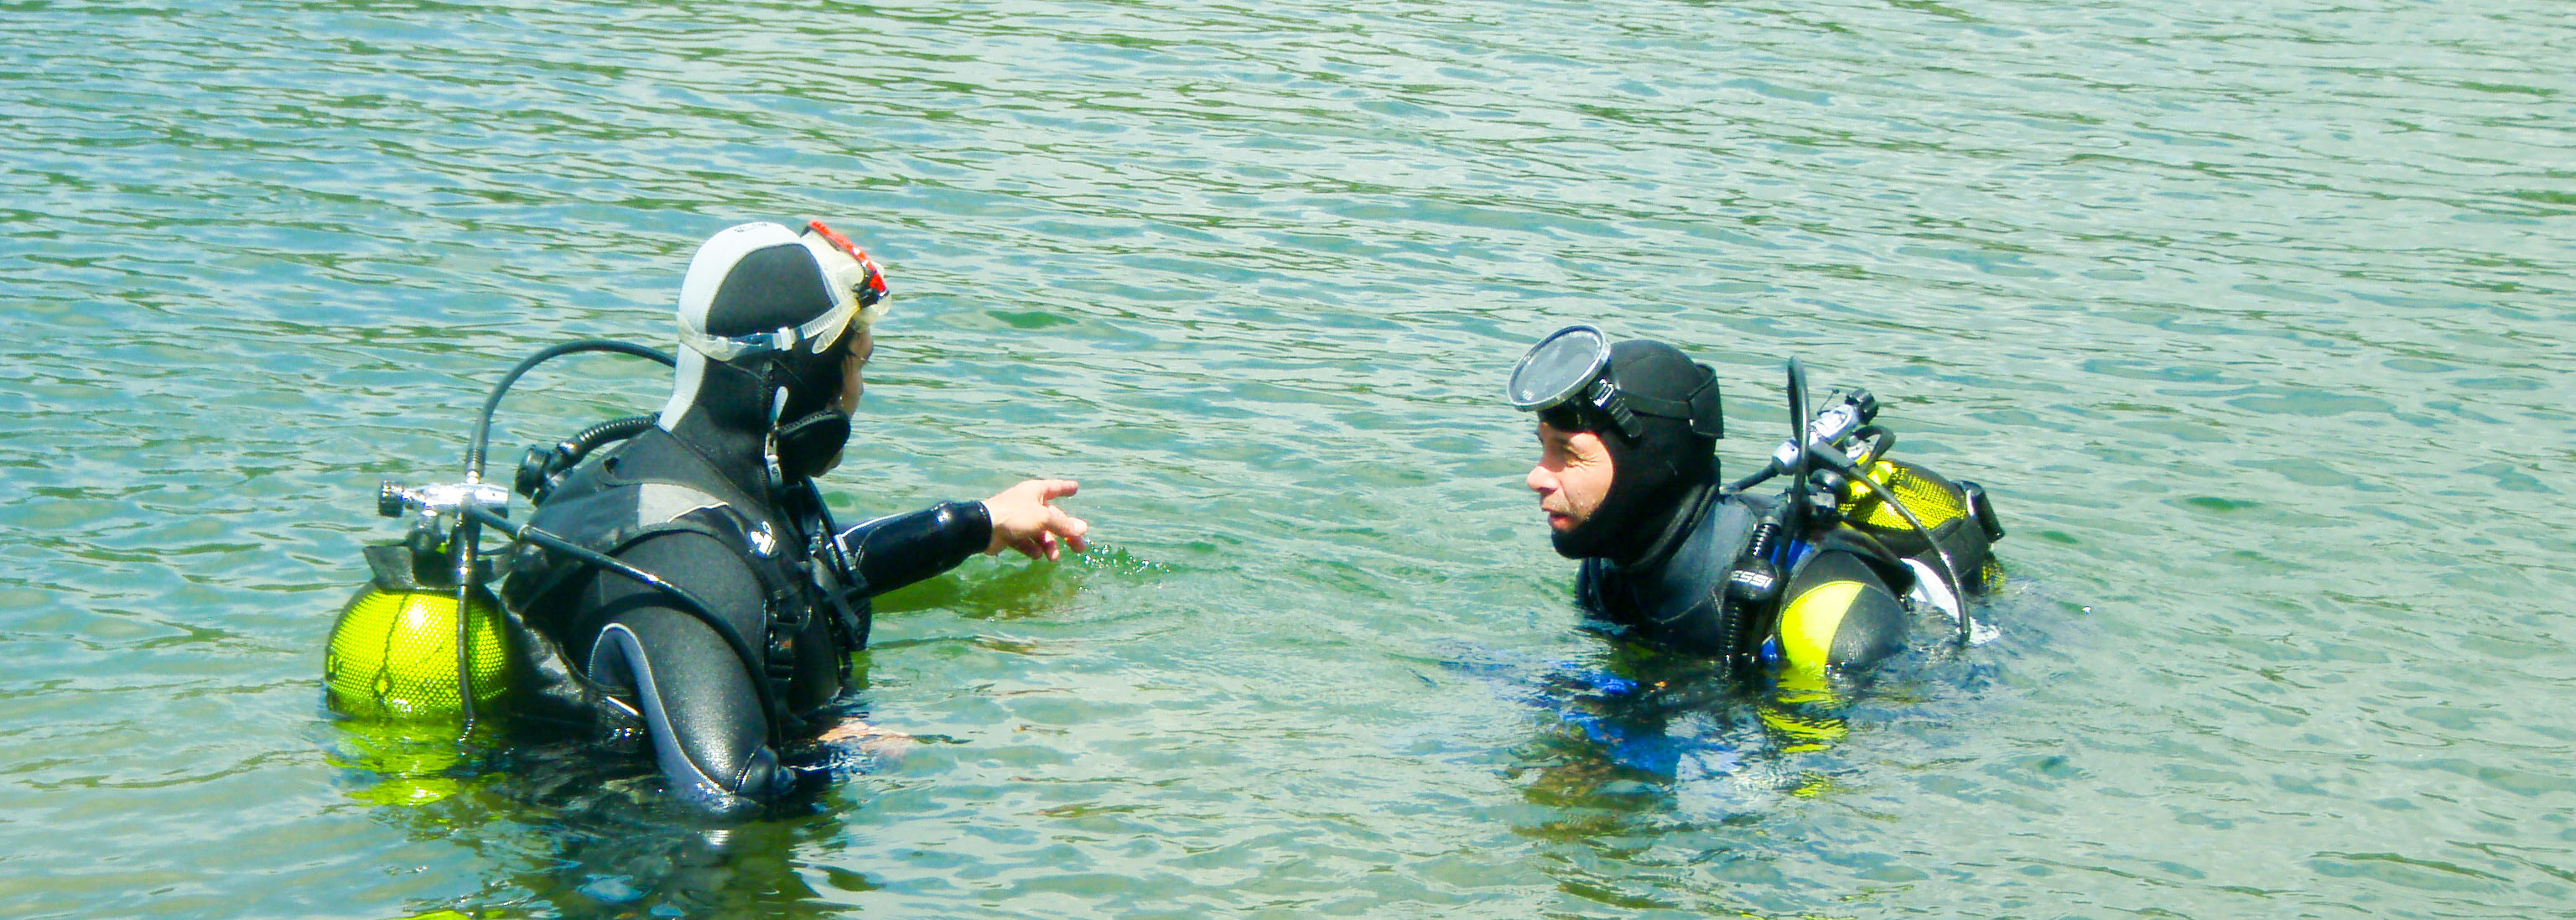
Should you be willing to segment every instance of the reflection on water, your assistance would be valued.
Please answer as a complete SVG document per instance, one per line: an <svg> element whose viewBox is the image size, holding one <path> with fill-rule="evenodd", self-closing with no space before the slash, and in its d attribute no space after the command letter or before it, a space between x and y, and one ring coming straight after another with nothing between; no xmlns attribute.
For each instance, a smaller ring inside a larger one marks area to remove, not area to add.
<svg viewBox="0 0 2576 920"><path fill-rule="evenodd" d="M1542 721L1538 736L1518 752L1531 775L1523 777L1530 799L1579 814L1592 809L1628 812L1674 810L1686 798L1693 807L1716 807L1712 820L1728 813L1766 810L1770 803L1764 793L1780 791L1776 771L1790 750L1754 715L1767 703L1751 701L1741 683L1690 661L1677 661L1668 656L1621 655L1598 671L1550 675L1540 692L1552 709Z"/></svg>
<svg viewBox="0 0 2576 920"><path fill-rule="evenodd" d="M2002 673L1993 657L2064 631L2023 628L2022 617L2066 615L2039 585L2008 579L1971 607L1994 641L1965 647L1947 641L1950 619L1924 613L1914 645L1863 681L1834 674L1818 682L1787 673L1753 680L1725 675L1709 661L1628 639L1605 623L1596 648L1575 659L1547 659L1484 648L1463 650L1445 664L1527 709L1531 733L1512 749L1504 775L1537 810L1523 814L1514 832L1539 843L1560 891L1576 903L1625 909L1714 910L1729 902L1684 894L1706 884L1774 886L1786 883L1777 847L1761 844L1767 822L1795 818L1812 803L1847 798L1859 803L1887 794L1886 778L1872 769L1891 741L1928 730L1942 748L1972 740L1952 734L1996 703L1989 695ZM1866 862L1885 858L1867 852L1840 856Z"/></svg>
<svg viewBox="0 0 2576 920"><path fill-rule="evenodd" d="M344 772L338 781L348 798L367 805L369 815L419 841L464 846L495 865L478 892L438 906L476 916L541 914L574 918L738 916L797 917L833 914L828 901L810 885L795 854L836 831L843 806L826 784L852 781L901 751L875 745L811 742L792 753L822 775L814 784L756 816L719 821L674 799L649 759L631 750L612 750L586 742L540 739L488 721L460 739L453 725L341 720L326 749L326 760ZM834 870L830 882L844 892L868 890L863 875ZM832 717L860 715L856 689L824 711Z"/></svg>
<svg viewBox="0 0 2576 920"><path fill-rule="evenodd" d="M430 809L489 788L491 772L504 744L497 721L488 721L472 735L460 738L454 725L363 720L336 718L336 743L326 750L326 762L351 774L347 791L351 798L368 804L401 807L403 814L428 814ZM437 825L452 825L452 807L437 809L448 814L428 819Z"/></svg>

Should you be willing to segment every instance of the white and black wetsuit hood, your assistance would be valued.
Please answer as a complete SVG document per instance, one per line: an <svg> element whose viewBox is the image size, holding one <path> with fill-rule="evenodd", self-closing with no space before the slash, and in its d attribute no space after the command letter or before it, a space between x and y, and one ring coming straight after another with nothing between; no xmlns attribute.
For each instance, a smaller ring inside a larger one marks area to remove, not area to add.
<svg viewBox="0 0 2576 920"><path fill-rule="evenodd" d="M832 314L843 303L813 246L778 223L751 223L724 230L699 247L683 280L678 312L684 348L678 351L673 394L660 414L658 424L729 472L769 473L781 482L738 481L745 491L759 496L828 470L837 462L850 434L850 419L833 406L843 383L842 364L857 331L846 329L821 350L784 335ZM691 340L706 337L741 340L778 334L786 347L760 348L722 361L708 355Z"/></svg>

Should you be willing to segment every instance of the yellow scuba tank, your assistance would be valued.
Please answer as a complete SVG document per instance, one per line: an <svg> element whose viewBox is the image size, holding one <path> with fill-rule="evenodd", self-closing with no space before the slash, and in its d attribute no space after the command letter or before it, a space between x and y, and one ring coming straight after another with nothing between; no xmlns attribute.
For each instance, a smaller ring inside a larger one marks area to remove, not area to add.
<svg viewBox="0 0 2576 920"><path fill-rule="evenodd" d="M1953 481L1918 465L1880 458L1867 466L1868 480L1839 480L1843 496L1837 509L1844 521L1876 538L1902 556L1928 560L1932 545L1869 480L1879 483L1943 546L1971 592L1990 589L2001 582L2002 573L1991 552L1991 545L2003 536L2003 529L1982 488L1973 482Z"/></svg>
<svg viewBox="0 0 2576 920"><path fill-rule="evenodd" d="M1910 463L1880 459L1869 469L1870 476L1888 487L1925 527L1937 532L1950 521L1969 514L1968 497L1963 489ZM1853 481L1847 487L1849 495L1839 505L1840 516L1857 526L1888 534L1912 534L1911 525L1884 501L1867 482Z"/></svg>
<svg viewBox="0 0 2576 920"><path fill-rule="evenodd" d="M374 578L342 608L330 632L323 669L330 707L345 715L368 720L463 721L489 715L512 687L508 642L498 601L482 584L491 576L488 563L474 559L474 587L460 591L458 550L470 534L456 534L440 509L456 500L432 490L413 492L388 484L379 509L403 513L406 498L425 512L404 542L365 547L364 552Z"/></svg>
<svg viewBox="0 0 2576 920"><path fill-rule="evenodd" d="M366 719L451 720L464 716L465 687L470 683L477 711L489 712L509 689L507 655L496 602L478 587L462 632L471 648L470 655L459 655L458 592L386 586L380 583L366 586L342 609L331 630L323 670L332 708L344 714ZM465 679L460 680L460 659L469 661Z"/></svg>
<svg viewBox="0 0 2576 920"><path fill-rule="evenodd" d="M373 578L340 612L330 632L323 672L330 706L338 712L361 719L474 724L494 712L514 688L513 627L487 585L494 570L480 557L480 530L487 522L517 535L506 520L511 491L483 480L484 462L495 408L519 378L542 363L564 355L598 352L627 354L675 367L672 355L620 341L582 340L544 348L507 371L486 396L466 451L463 482L412 487L385 482L378 493L378 515L413 520L404 541L364 549ZM653 425L652 415L600 424L552 448L532 447L519 475L518 491L534 500L594 447ZM883 289L871 262L867 279Z"/></svg>

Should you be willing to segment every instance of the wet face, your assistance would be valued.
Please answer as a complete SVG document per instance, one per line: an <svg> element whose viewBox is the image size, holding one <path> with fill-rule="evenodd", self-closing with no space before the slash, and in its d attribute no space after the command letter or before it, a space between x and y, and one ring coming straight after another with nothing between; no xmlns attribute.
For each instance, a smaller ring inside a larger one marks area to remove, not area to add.
<svg viewBox="0 0 2576 920"><path fill-rule="evenodd" d="M1615 473L1610 452L1597 434L1586 432L1567 432L1541 421L1536 428L1542 456L1524 481L1535 494L1553 532L1568 532L1590 518L1609 492Z"/></svg>
<svg viewBox="0 0 2576 920"><path fill-rule="evenodd" d="M853 414L864 389L863 368L874 352L872 331L864 326L851 331L852 338L842 349L843 360L842 364L843 382L833 404L834 409L844 414Z"/></svg>

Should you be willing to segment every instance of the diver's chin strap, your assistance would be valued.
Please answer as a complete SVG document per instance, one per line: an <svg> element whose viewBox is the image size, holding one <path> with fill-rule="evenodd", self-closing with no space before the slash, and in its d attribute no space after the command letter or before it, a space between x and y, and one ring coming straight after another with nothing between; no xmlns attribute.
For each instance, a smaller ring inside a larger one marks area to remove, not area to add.
<svg viewBox="0 0 2576 920"><path fill-rule="evenodd" d="M769 498L782 501L793 482L810 479L827 471L845 447L852 430L851 416L828 405L792 420L785 419L792 381L783 366L774 362L761 372L762 391L770 394L762 451Z"/></svg>
<svg viewBox="0 0 2576 920"><path fill-rule="evenodd" d="M846 446L852 427L850 415L826 408L775 428L767 439L766 460L774 476L810 479L827 471Z"/></svg>

